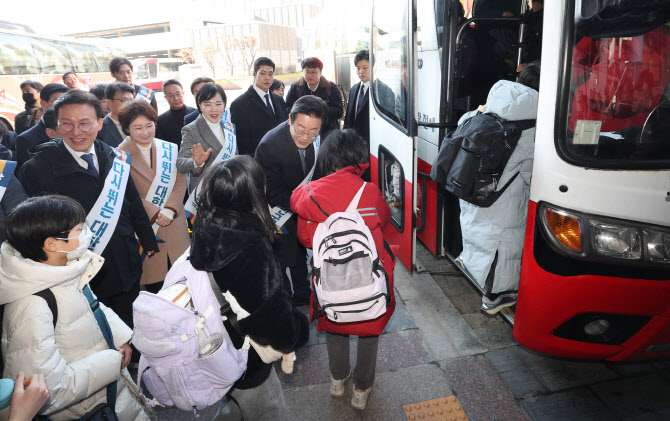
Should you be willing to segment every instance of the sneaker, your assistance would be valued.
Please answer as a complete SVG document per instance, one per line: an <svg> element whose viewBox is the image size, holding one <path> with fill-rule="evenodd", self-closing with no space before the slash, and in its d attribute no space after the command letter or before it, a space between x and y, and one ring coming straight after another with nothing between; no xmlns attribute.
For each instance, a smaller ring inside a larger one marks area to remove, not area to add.
<svg viewBox="0 0 670 421"><path fill-rule="evenodd" d="M496 299L492 301L485 296L482 299L481 310L490 315L494 315L502 309L506 307L513 306L516 302L516 294L503 294Z"/></svg>
<svg viewBox="0 0 670 421"><path fill-rule="evenodd" d="M331 396L335 397L339 397L343 396L344 392L345 384L351 375L351 371L345 379L339 380L334 379L331 374L331 385L330 392Z"/></svg>
<svg viewBox="0 0 670 421"><path fill-rule="evenodd" d="M351 405L354 409L360 410L364 410L366 406L369 395L371 391L371 387L361 392L354 388L352 396Z"/></svg>

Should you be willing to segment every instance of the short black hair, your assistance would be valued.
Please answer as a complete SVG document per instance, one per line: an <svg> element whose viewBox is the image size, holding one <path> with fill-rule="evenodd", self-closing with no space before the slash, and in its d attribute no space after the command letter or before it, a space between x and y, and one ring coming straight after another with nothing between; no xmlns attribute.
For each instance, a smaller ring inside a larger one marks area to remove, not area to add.
<svg viewBox="0 0 670 421"><path fill-rule="evenodd" d="M50 98L54 93L63 92L68 92L70 89L66 86L62 84L58 83L50 83L45 85L40 92L40 99L43 101L48 102Z"/></svg>
<svg viewBox="0 0 670 421"><path fill-rule="evenodd" d="M270 58L266 57L260 57L254 61L254 72L258 72L260 66L268 66L272 67L273 72L275 69L275 64Z"/></svg>
<svg viewBox="0 0 670 421"><path fill-rule="evenodd" d="M63 81L65 81L65 79L68 75L72 74L76 76L76 73L71 71L64 73L62 77Z"/></svg>
<svg viewBox="0 0 670 421"><path fill-rule="evenodd" d="M93 106L95 110L97 118L103 118L104 116L101 103L94 94L80 90L70 90L56 100L54 104L54 109L57 117L61 107L68 105L79 104L85 105L86 104Z"/></svg>
<svg viewBox="0 0 670 421"><path fill-rule="evenodd" d="M360 51L355 55L354 59L354 63L355 65L362 60L367 60L369 63L369 50L365 49Z"/></svg>
<svg viewBox="0 0 670 421"><path fill-rule="evenodd" d="M76 226L85 221L86 215L84 208L76 201L69 197L57 195L31 197L20 204L10 212L5 221L4 228L7 242L25 258L40 262L47 260L47 256L43 249L45 241L51 237L57 237L66 238L71 230Z"/></svg>
<svg viewBox="0 0 670 421"><path fill-rule="evenodd" d="M54 108L50 108L43 114L42 119L46 128L48 128L54 130L58 127L57 126L58 121L56 112Z"/></svg>
<svg viewBox="0 0 670 421"><path fill-rule="evenodd" d="M301 69L310 68L318 68L319 70L323 70L323 64L318 58L314 57L310 57L303 60L302 59L301 65Z"/></svg>
<svg viewBox="0 0 670 421"><path fill-rule="evenodd" d="M361 164L369 162L369 153L363 139L352 129L332 130L320 147L317 163L317 173L321 176L326 176L351 165L361 169Z"/></svg>
<svg viewBox="0 0 670 421"><path fill-rule="evenodd" d="M114 82L106 85L105 88L105 98L109 100L113 100L115 95L118 93L130 93L134 95L135 93L134 87L126 83L120 82Z"/></svg>
<svg viewBox="0 0 670 421"><path fill-rule="evenodd" d="M285 86L285 85L281 80L277 79L273 79L273 82L270 88L270 91L273 91Z"/></svg>
<svg viewBox="0 0 670 421"><path fill-rule="evenodd" d="M205 83L199 90L196 96L197 109L201 112L200 105L201 103L206 101L212 99L217 93L220 94L225 105L227 101L226 95L224 89L220 85L213 83Z"/></svg>
<svg viewBox="0 0 670 421"><path fill-rule="evenodd" d="M20 89L22 90L26 87L30 87L38 91L39 92L43 89L44 85L41 83L37 81L29 80L25 80L27 81L23 81L20 85Z"/></svg>
<svg viewBox="0 0 670 421"><path fill-rule="evenodd" d="M169 79L163 83L163 90L168 86L172 85L176 85L183 89L183 87L181 83L175 79Z"/></svg>
<svg viewBox="0 0 670 421"><path fill-rule="evenodd" d="M327 113L328 109L326 103L320 98L314 95L306 95L299 98L294 104L290 112L291 122L295 122L298 114L303 114L311 116L313 118L318 118L322 120L322 123L325 123L327 119Z"/></svg>
<svg viewBox="0 0 670 421"><path fill-rule="evenodd" d="M203 83L214 83L216 82L212 79L207 77L199 77L195 79L191 82L190 88L190 92L193 93L193 91L196 85ZM193 96L197 95L197 91L195 95Z"/></svg>
<svg viewBox="0 0 670 421"><path fill-rule="evenodd" d="M109 68L111 73L115 73L119 72L121 66L125 64L129 66L131 70L133 70L133 66L131 62L127 59L123 57L116 57L111 60L109 64Z"/></svg>
<svg viewBox="0 0 670 421"><path fill-rule="evenodd" d="M541 70L539 61L535 61L530 63L529 63L523 68L519 74L519 78L518 83L531 88L539 92L540 74L540 70Z"/></svg>
<svg viewBox="0 0 670 421"><path fill-rule="evenodd" d="M105 89L107 85L108 84L99 84L92 87L89 92L94 95L101 101L106 99L105 94Z"/></svg>

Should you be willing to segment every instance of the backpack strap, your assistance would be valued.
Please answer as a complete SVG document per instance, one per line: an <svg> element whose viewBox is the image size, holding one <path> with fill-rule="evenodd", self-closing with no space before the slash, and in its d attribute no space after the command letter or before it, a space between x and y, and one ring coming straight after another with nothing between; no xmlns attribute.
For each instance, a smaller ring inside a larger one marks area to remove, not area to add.
<svg viewBox="0 0 670 421"><path fill-rule="evenodd" d="M364 182L348 206L346 210L346 212L350 212L354 213L357 212L357 208L361 197L367 182Z"/></svg>
<svg viewBox="0 0 670 421"><path fill-rule="evenodd" d="M309 196L312 201L317 205L318 209L328 217L330 216L327 212L326 213L315 199L314 199L308 186L309 182L306 183L306 188Z"/></svg>
<svg viewBox="0 0 670 421"><path fill-rule="evenodd" d="M220 307L220 312L221 316L226 317L230 322L233 328L239 333L237 314L233 310L230 304L226 299L220 289L212 273L211 272L207 272L210 281L210 285L216 299Z"/></svg>
<svg viewBox="0 0 670 421"><path fill-rule="evenodd" d="M512 122L515 123L520 131L522 131L535 127L536 123L536 119L529 119L525 120L520 120Z"/></svg>

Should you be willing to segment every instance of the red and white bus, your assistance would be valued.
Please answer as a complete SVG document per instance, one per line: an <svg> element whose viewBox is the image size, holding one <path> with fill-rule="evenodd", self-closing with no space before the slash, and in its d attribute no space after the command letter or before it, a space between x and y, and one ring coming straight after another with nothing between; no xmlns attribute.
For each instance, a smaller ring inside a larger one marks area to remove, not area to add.
<svg viewBox="0 0 670 421"><path fill-rule="evenodd" d="M514 324L514 337L525 347L547 354L588 359L625 360L670 357L670 85L670 2L558 0L545 3L540 93L536 131L533 173L517 305L502 314ZM454 128L460 116L483 102L464 88L461 64L470 47L463 42L467 31L504 32L511 41L511 50L500 64L512 80L525 48L521 15L527 6L519 0L512 17L491 17L458 21L458 0L375 0L372 13L371 48L372 81L370 114L371 174L392 209L392 219L385 232L387 239L402 246L398 257L409 270L415 269L416 238L432 252L454 261L462 249L459 200L436 185L428 176L444 135Z"/></svg>
<svg viewBox="0 0 670 421"><path fill-rule="evenodd" d="M164 82L170 79L179 79L179 66L185 63L183 60L172 58L138 58L130 61L133 63L133 79L136 84L147 87L153 90L162 90Z"/></svg>

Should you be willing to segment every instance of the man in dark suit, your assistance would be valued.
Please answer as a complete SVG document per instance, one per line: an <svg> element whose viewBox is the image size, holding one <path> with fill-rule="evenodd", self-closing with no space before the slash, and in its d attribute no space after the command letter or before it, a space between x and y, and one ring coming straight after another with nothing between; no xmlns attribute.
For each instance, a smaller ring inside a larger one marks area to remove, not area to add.
<svg viewBox="0 0 670 421"><path fill-rule="evenodd" d="M355 65L360 82L354 85L350 90L347 111L344 122L344 128L355 129L360 136L364 139L369 153L370 147L369 97L370 77L369 51L366 49L358 52L354 58ZM362 176L365 181L370 181L370 172L368 167Z"/></svg>
<svg viewBox="0 0 670 421"><path fill-rule="evenodd" d="M200 88L207 83L216 83L213 79L205 77L201 77L194 79L190 86L190 90L194 98L197 98L197 94ZM196 120L200 113L197 109L184 116L184 126L189 124Z"/></svg>
<svg viewBox="0 0 670 421"><path fill-rule="evenodd" d="M287 109L290 110L298 98L307 95L315 95L322 99L326 102L328 109L328 114L321 130L321 136L324 140L329 131L339 129L339 120L343 115L343 100L339 89L335 83L329 81L322 76L323 64L318 58L314 57L305 58L301 63L303 77L291 85L286 98Z"/></svg>
<svg viewBox="0 0 670 421"><path fill-rule="evenodd" d="M133 65L128 59L121 57L115 57L110 61L109 66L111 74L117 82L129 84L133 87L133 95L136 95L140 87L137 85L133 84ZM158 112L157 102L154 95L150 102L155 111Z"/></svg>
<svg viewBox="0 0 670 421"><path fill-rule="evenodd" d="M100 103L94 95L80 90L72 90L55 103L54 108L60 124L58 130L62 138L37 146L35 155L22 167L19 178L27 194L32 197L41 194L61 194L77 200L89 214L102 192L106 177L112 168L115 154L111 147L96 139L102 120L102 111ZM139 293L139 284L142 268L136 234L148 256L152 256L158 249L156 238L133 181L129 176L116 227L102 255L105 259L103 267L91 281L90 285L100 301L114 310L125 323L132 327L132 304Z"/></svg>
<svg viewBox="0 0 670 421"><path fill-rule="evenodd" d="M247 154L253 156L260 141L267 132L288 119L288 114L284 99L270 91L274 77L275 63L267 57L259 57L254 64L254 84L244 93L232 102L230 109L232 123L235 125L239 154Z"/></svg>
<svg viewBox="0 0 670 421"><path fill-rule="evenodd" d="M293 190L304 182L317 161L313 143L318 135L328 111L326 103L317 96L307 95L296 101L289 116L289 120L268 131L256 149L255 158L263 169L266 179L266 193L268 202L275 212L279 207L290 211L290 198ZM281 264L286 290L293 298L296 305L308 304L311 292L309 284L306 262L306 250L297 240L297 216L293 214L283 226L282 235L278 235L275 248ZM290 268L293 286L291 295L291 286L285 271L286 266Z"/></svg>
<svg viewBox="0 0 670 421"><path fill-rule="evenodd" d="M106 102L111 111L108 115L104 117L102 130L99 133L99 139L112 147L116 147L124 140L126 136L122 131L118 116L121 109L125 104L133 100L134 96L134 91L132 86L126 83L114 82L105 86L105 92Z"/></svg>
<svg viewBox="0 0 670 421"><path fill-rule="evenodd" d="M184 125L184 117L197 109L184 105L184 93L183 88L180 82L174 79L170 79L163 84L163 91L170 107L170 109L158 117L158 122L156 130L156 137L160 139L168 141L175 144L180 147L182 138L181 131Z"/></svg>
<svg viewBox="0 0 670 421"><path fill-rule="evenodd" d="M37 124L17 137L15 146L17 165L15 172L17 174L21 167L30 157L27 151L31 148L50 139L46 132L47 127L41 117ZM45 112L53 107L54 102L62 95L69 90L65 85L57 83L50 83L43 87L40 93L40 105Z"/></svg>

